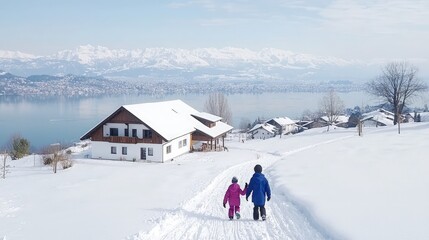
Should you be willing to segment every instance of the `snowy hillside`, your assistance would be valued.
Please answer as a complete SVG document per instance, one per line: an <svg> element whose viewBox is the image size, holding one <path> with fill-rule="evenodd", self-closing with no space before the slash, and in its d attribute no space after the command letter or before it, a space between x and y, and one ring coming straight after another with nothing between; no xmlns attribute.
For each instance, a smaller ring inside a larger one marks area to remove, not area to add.
<svg viewBox="0 0 429 240"><path fill-rule="evenodd" d="M130 240L151 239L372 239L429 239L427 224L429 220L428 161L429 150L427 139L429 124L425 123L402 124L402 133L398 135L395 127L364 128L364 137L358 137L355 130L334 129L328 132L323 129L315 129L291 136L264 140L250 140L243 143L232 137L226 142L230 152L191 153L164 164L137 163L83 159L88 150L74 149L75 164L72 168L53 174L51 168L42 166L38 157L31 156L8 163L10 172L5 180L0 179L0 237L10 240L33 239L126 239ZM253 175L253 165L260 163L272 187L272 200L266 203L268 218L266 222L255 222L251 215L252 204L242 199L242 219L230 221L222 204L223 196L233 176L237 176L242 187Z"/></svg>
<svg viewBox="0 0 429 240"><path fill-rule="evenodd" d="M48 56L36 56L19 52L0 51L0 60L3 70L19 75L25 76L37 74L49 74L54 75L63 74L80 74L135 77L154 76L158 78L172 73L185 76L189 79L222 79L225 75L243 80L255 79L264 80L276 79L283 80L363 80L365 76L373 76L374 72L379 69L379 64L369 64L356 60L348 60L330 56L319 56L297 53L280 49L268 48L261 49L257 51L248 49L228 47L222 48L206 48L190 49L168 48L151 48L127 50L123 49L111 49L100 46L84 45L72 50L63 50Z"/></svg>

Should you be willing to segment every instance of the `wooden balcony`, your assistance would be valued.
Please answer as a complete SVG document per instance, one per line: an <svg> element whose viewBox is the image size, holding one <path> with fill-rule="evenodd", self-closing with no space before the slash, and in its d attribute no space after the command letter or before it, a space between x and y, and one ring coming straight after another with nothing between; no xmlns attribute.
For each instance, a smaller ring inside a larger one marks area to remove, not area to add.
<svg viewBox="0 0 429 240"><path fill-rule="evenodd" d="M144 143L156 143L151 139L142 139L135 137L117 136L110 136L108 137L102 137L102 141L110 142L115 143L125 143L129 144Z"/></svg>

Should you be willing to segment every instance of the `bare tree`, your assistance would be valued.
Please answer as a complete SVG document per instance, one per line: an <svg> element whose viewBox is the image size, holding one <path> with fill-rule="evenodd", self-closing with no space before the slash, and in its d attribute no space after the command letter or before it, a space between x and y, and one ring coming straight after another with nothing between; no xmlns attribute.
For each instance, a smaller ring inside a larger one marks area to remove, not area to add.
<svg viewBox="0 0 429 240"><path fill-rule="evenodd" d="M344 104L340 97L337 95L333 89L331 89L322 99L320 103L320 111L324 113L327 117L328 123L329 123L328 128L328 132L329 130L329 125L331 125L335 123L338 119L340 115L344 112Z"/></svg>
<svg viewBox="0 0 429 240"><path fill-rule="evenodd" d="M212 114L217 116L222 117L222 121L227 123L231 125L232 123L232 113L226 96L222 93L213 93L208 96L208 98L205 103L205 111Z"/></svg>
<svg viewBox="0 0 429 240"><path fill-rule="evenodd" d="M301 120L306 121L314 121L323 116L323 112L322 114L319 109L319 111L312 111L308 109L306 110L304 110L301 117Z"/></svg>
<svg viewBox="0 0 429 240"><path fill-rule="evenodd" d="M51 165L53 169L53 172L56 173L57 169L58 163L62 163L61 164L64 170L65 169L72 166L72 162L69 157L66 151L65 151L60 143L57 143L44 147L42 151L43 153L43 161L45 165Z"/></svg>
<svg viewBox="0 0 429 240"><path fill-rule="evenodd" d="M247 118L241 118L241 122L240 120L239 128L243 131L241 132L246 132L248 129L249 131L249 129L251 125L250 120Z"/></svg>
<svg viewBox="0 0 429 240"><path fill-rule="evenodd" d="M393 106L394 118L394 124L400 123L400 116L402 113L404 107L411 102L413 97L419 92L426 91L428 87L425 83L420 80L417 76L418 69L416 67L405 62L393 62L386 65L382 68L382 73L375 79L369 82L367 86L367 92L373 95L382 97ZM400 133L400 129L398 125L399 134Z"/></svg>

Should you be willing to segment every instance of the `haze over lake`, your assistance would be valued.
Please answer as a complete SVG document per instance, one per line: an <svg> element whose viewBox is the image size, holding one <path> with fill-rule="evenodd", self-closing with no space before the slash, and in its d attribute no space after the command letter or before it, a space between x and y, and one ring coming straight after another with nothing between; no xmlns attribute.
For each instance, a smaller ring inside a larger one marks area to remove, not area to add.
<svg viewBox="0 0 429 240"><path fill-rule="evenodd" d="M97 98L82 98L72 99L64 98L44 100L31 100L13 97L0 97L0 127L1 131L0 140L0 145L4 145L13 134L18 134L30 140L32 147L36 149L57 142L68 144L78 141L80 137L122 105L139 103L180 99L199 111L204 111L204 104L208 95L188 94L190 95L167 95L160 97L137 95L96 97ZM227 95L229 104L233 113L233 125L236 129L242 121L252 122L259 117L267 118L281 116L286 116L293 119L300 119L304 110L314 111L318 109L318 103L325 93L313 93L290 92L284 93L240 94ZM363 92L351 92L347 93L338 93L348 109L357 106L363 106L380 103L375 99Z"/></svg>

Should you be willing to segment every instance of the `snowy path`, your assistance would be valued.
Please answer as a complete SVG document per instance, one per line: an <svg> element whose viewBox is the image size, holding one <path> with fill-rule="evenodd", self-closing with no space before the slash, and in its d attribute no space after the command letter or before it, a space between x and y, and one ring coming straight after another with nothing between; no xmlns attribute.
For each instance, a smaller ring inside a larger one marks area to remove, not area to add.
<svg viewBox="0 0 429 240"><path fill-rule="evenodd" d="M342 140L343 138L335 139L311 145L283 153L267 153L255 152L255 160L248 161L231 167L220 174L203 190L177 210L173 212L166 214L163 218L153 229L148 232L142 232L128 238L133 240L156 239L329 239L329 237L311 224L306 215L285 196L274 195L271 201L266 203L267 215L267 221L254 221L252 217L253 203L247 202L242 196L241 213L242 219L230 221L227 216L227 209L223 208L222 201L226 190L230 183L232 176L237 176L239 180L239 184L243 187L245 182L249 181L252 174L254 165L260 162L266 169L275 162L282 159L288 155L303 151L325 144Z"/></svg>

